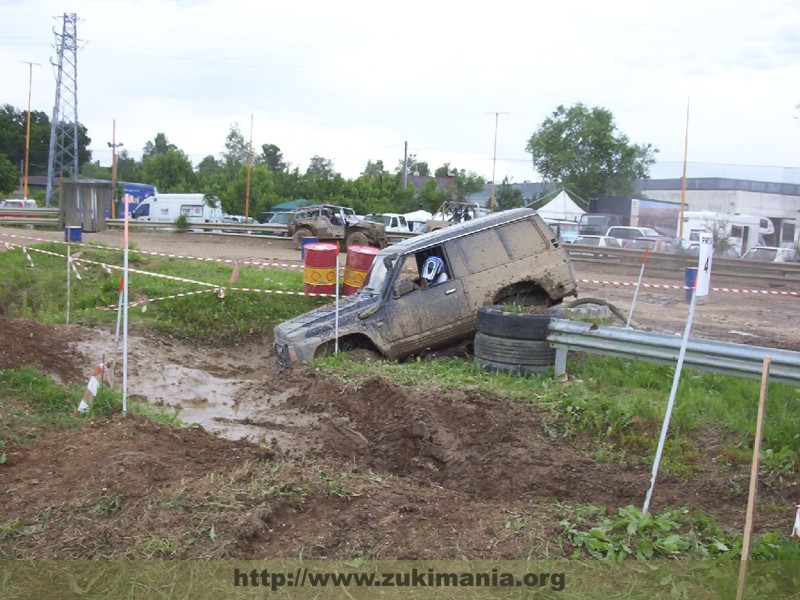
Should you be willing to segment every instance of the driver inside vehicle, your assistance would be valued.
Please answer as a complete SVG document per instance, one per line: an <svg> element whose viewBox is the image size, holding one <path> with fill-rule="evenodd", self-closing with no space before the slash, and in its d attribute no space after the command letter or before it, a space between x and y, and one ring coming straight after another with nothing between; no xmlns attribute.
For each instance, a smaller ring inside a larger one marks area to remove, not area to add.
<svg viewBox="0 0 800 600"><path fill-rule="evenodd" d="M423 289L440 284L448 280L449 278L443 259L437 256L429 256L423 264L421 271L420 276L414 280L414 289Z"/></svg>

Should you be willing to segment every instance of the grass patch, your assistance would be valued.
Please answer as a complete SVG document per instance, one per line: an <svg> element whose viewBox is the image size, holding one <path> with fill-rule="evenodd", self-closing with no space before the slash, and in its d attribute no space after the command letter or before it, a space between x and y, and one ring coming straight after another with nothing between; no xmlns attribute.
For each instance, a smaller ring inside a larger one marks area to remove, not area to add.
<svg viewBox="0 0 800 600"><path fill-rule="evenodd" d="M84 414L74 414L84 394L85 387L75 384L68 386L57 385L50 377L41 374L32 366L19 369L0 370L0 412L4 416L0 422L0 450L11 445L23 444L43 434L53 431L67 431L80 429L90 420L122 411L122 395L120 390L104 386L99 389L89 412ZM128 409L130 413L144 415L156 421L175 426L183 425L175 414L145 403L129 403ZM0 464L5 462L0 455Z"/></svg>
<svg viewBox="0 0 800 600"><path fill-rule="evenodd" d="M302 270L240 268L240 281L230 284L232 264L160 257L130 252L129 301L146 303L129 310L129 320L146 323L159 333L200 343L235 343L269 334L276 324L325 303L325 299L254 292L237 291L232 288L242 288L284 291L302 291ZM44 323L62 323L66 321L67 293L66 249L61 244L47 243L30 247L35 266L31 268L22 251L0 252L0 270L4 275L0 288L0 304L5 307L5 316L35 320ZM92 263L76 263L80 279L73 273L70 277L70 323L84 325L115 322L122 271L114 268L110 273L97 263L123 267L123 253L120 249L85 247L72 255ZM177 297L172 296L209 289L206 293ZM187 282L167 279L159 275L191 280ZM38 253L32 249L39 249L56 255Z"/></svg>

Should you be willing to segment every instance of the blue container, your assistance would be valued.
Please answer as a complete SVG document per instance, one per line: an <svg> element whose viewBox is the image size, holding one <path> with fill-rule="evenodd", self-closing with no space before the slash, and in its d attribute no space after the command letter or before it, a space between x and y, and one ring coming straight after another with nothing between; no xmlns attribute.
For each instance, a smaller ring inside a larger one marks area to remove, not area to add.
<svg viewBox="0 0 800 600"><path fill-rule="evenodd" d="M68 226L64 228L65 230L65 242L75 242L79 243L82 242L82 226Z"/></svg>
<svg viewBox="0 0 800 600"><path fill-rule="evenodd" d="M312 237L306 237L301 239L301 259L305 261L305 247L307 244L318 243L320 238Z"/></svg>
<svg viewBox="0 0 800 600"><path fill-rule="evenodd" d="M685 289L685 302L690 304L694 293L694 288L696 283L698 271L698 267L691 267L685 269L685 284L689 289Z"/></svg>

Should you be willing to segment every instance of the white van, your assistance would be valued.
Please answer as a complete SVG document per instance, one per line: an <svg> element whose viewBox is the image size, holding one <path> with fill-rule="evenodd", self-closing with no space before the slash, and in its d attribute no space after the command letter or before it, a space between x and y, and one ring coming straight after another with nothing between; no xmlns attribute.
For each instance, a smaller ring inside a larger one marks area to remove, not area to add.
<svg viewBox="0 0 800 600"><path fill-rule="evenodd" d="M141 221L146 221L166 223L174 223L180 215L186 215L188 224L211 224L223 222L223 212L218 198L201 194L159 194L148 197L139 204L132 214L132 218Z"/></svg>

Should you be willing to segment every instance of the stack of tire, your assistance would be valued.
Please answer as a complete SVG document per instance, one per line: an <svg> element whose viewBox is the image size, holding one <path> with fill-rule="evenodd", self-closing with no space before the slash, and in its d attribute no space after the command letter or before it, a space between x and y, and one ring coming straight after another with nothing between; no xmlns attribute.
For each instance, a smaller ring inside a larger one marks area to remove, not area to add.
<svg viewBox="0 0 800 600"><path fill-rule="evenodd" d="M546 340L549 324L554 315L550 313L523 313L503 311L502 306L494 305L480 308L477 315L474 349L475 361L488 370L526 375L544 372L553 366L555 361L555 351Z"/></svg>

